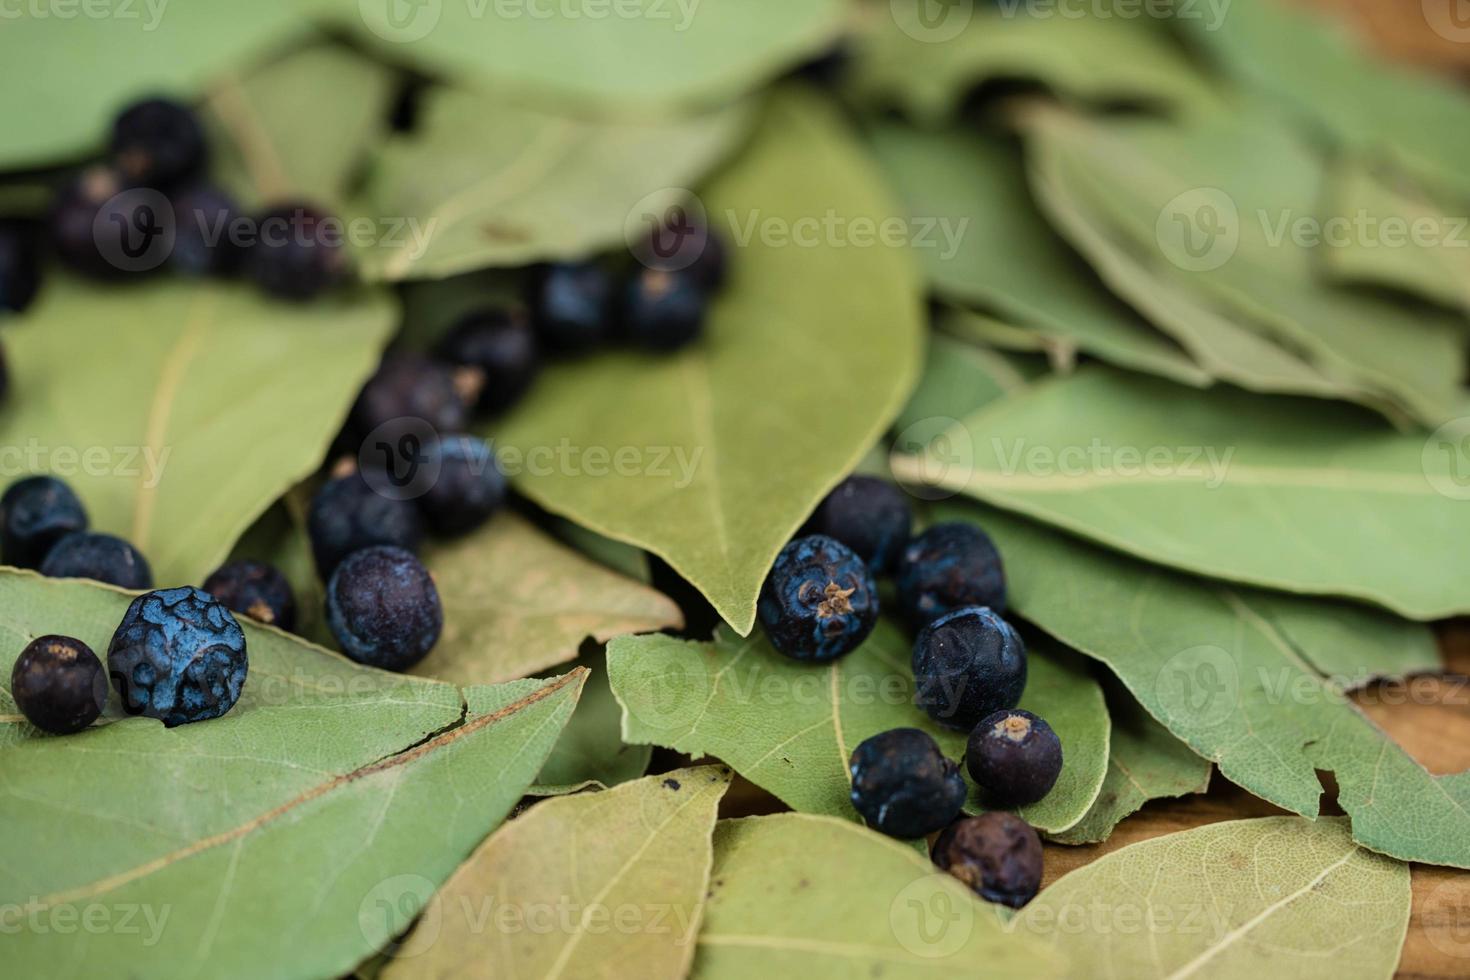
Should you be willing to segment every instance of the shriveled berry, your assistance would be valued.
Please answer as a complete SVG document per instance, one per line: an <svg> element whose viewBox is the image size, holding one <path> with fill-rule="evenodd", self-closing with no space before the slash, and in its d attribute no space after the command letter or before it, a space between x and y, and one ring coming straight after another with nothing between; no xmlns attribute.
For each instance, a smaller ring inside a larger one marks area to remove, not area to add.
<svg viewBox="0 0 1470 980"><path fill-rule="evenodd" d="M496 308L475 311L462 317L439 342L435 353L446 362L479 372L479 386L475 409L488 414L503 412L519 401L530 387L539 369L538 345L527 314L521 308Z"/></svg>
<svg viewBox="0 0 1470 980"><path fill-rule="evenodd" d="M37 568L54 545L68 534L87 529L88 519L82 504L70 487L60 480L49 476L36 476L21 479L10 486L0 498L0 560L9 565L24 568Z"/></svg>
<svg viewBox="0 0 1470 980"><path fill-rule="evenodd" d="M294 594L289 582L279 569L264 562L248 559L242 559L226 563L210 575L203 584L203 589L233 612L248 616L256 621L272 625L287 631L294 630L296 611Z"/></svg>
<svg viewBox="0 0 1470 980"><path fill-rule="evenodd" d="M915 702L936 720L950 728L969 731L985 717L998 710L1013 708L1020 700L1027 680L1027 656L1024 642L1014 628L992 609L977 606L958 609L933 621L918 633L913 650L912 663L916 684Z"/></svg>
<svg viewBox="0 0 1470 980"><path fill-rule="evenodd" d="M325 483L314 496L308 511L307 529L319 575L326 580L342 560L355 551L378 545L392 545L413 551L417 549L423 537L423 523L418 509L411 500L393 498L377 493L359 471Z"/></svg>
<svg viewBox="0 0 1470 980"><path fill-rule="evenodd" d="M758 602L758 615L771 644L780 652L797 660L830 661L856 648L869 635L878 618L879 602L874 581L864 562L842 543L820 534L794 539L780 551L762 587Z"/></svg>
<svg viewBox="0 0 1470 980"><path fill-rule="evenodd" d="M532 277L529 305L540 340L548 347L566 353L583 353L603 343L609 335L613 281L608 271L596 262L553 263L541 269Z"/></svg>
<svg viewBox="0 0 1470 980"><path fill-rule="evenodd" d="M227 713L237 702L246 678L248 665L245 635L232 614L209 594L191 586L146 593L132 601L109 645L108 670L127 713L160 719L168 727L215 718Z"/></svg>
<svg viewBox="0 0 1470 980"><path fill-rule="evenodd" d="M969 737L965 760L971 776L982 791L987 805L999 808L1015 808L1037 802L1046 796L1056 783L1063 767L1063 752L1060 739L1047 722L1030 712L1018 708L994 712L981 720Z"/></svg>
<svg viewBox="0 0 1470 980"><path fill-rule="evenodd" d="M912 516L907 496L894 484L875 476L855 475L847 478L829 493L814 513L808 525L812 532L830 536L845 544L866 561L870 569L877 574L892 568L910 535Z"/></svg>
<svg viewBox="0 0 1470 980"><path fill-rule="evenodd" d="M696 340L702 334L708 306L708 296L688 270L668 271L657 269L640 269L626 286L623 310L623 330L630 341L642 347L659 351L676 350Z"/></svg>
<svg viewBox="0 0 1470 980"><path fill-rule="evenodd" d="M111 535L95 532L74 532L64 537L51 548L38 570L46 577L89 579L132 590L152 589L153 583L151 570L144 556L129 542Z"/></svg>
<svg viewBox="0 0 1470 980"><path fill-rule="evenodd" d="M113 163L131 184L164 187L193 176L202 170L208 160L207 145L203 129L193 111L180 103L165 98L150 98L127 106L114 121L110 150Z"/></svg>
<svg viewBox="0 0 1470 980"><path fill-rule="evenodd" d="M37 292L40 281L40 222L15 219L0 220L0 310L20 312L27 308Z"/></svg>
<svg viewBox="0 0 1470 980"><path fill-rule="evenodd" d="M271 209L257 218L255 239L248 247L243 261L246 274L266 293L286 300L305 301L339 285L348 278L350 267L340 223L324 211L305 203L291 203Z"/></svg>
<svg viewBox="0 0 1470 980"><path fill-rule="evenodd" d="M936 865L967 885L985 900L1015 908L1023 907L1038 893L1043 873L1043 848L1036 831L1015 815L1003 812L989 812L977 816L961 818L946 828L934 842L930 856Z"/></svg>
<svg viewBox="0 0 1470 980"><path fill-rule="evenodd" d="M911 541L901 554L896 575L899 594L907 615L915 626L921 626L950 611L965 606L986 606L1003 613L1006 606L1006 585L1000 555L987 535L972 525L958 522L936 524Z"/></svg>
<svg viewBox="0 0 1470 980"><path fill-rule="evenodd" d="M49 733L60 735L70 734L86 728L98 717L105 706L107 695L106 677L99 659L86 644L74 638L58 635L44 635L30 642L14 663L11 675L11 694L23 715L35 726Z"/></svg>
<svg viewBox="0 0 1470 980"><path fill-rule="evenodd" d="M375 547L358 551L347 557L333 574L327 588L327 622L344 653L360 663L384 669L402 671L424 658L439 638L444 623L438 592L427 570L411 553L395 547Z"/></svg>
<svg viewBox="0 0 1470 980"><path fill-rule="evenodd" d="M414 352L400 351L386 355L374 376L365 384L351 412L350 427L355 440L365 439L381 426L399 420L422 419L437 433L463 432L469 416L464 400L456 385L453 370L445 364Z"/></svg>
<svg viewBox="0 0 1470 980"><path fill-rule="evenodd" d="M419 498L420 508L430 528L437 534L449 536L464 534L484 524L503 503L506 495L506 481L489 446L483 440L467 435L452 435L441 439L431 451L431 458L437 463L438 475L432 486Z"/></svg>
<svg viewBox="0 0 1470 980"><path fill-rule="evenodd" d="M850 759L851 799L855 808L869 826L887 835L905 839L919 838L945 826L959 813L967 794L967 788L956 763L944 756L934 739L922 730L911 728L898 728L872 736L858 745Z"/></svg>
<svg viewBox="0 0 1470 980"><path fill-rule="evenodd" d="M190 276L223 276L237 272L243 253L234 225L241 216L234 199L214 185L195 184L172 197L175 226L175 239L170 259L171 267L179 273Z"/></svg>
<svg viewBox="0 0 1470 980"><path fill-rule="evenodd" d="M727 253L722 239L703 222L697 220L683 209L675 207L667 212L664 220L651 230L646 239L633 247L635 258L648 269L659 271L682 271L700 289L709 292L723 286L727 273Z"/></svg>

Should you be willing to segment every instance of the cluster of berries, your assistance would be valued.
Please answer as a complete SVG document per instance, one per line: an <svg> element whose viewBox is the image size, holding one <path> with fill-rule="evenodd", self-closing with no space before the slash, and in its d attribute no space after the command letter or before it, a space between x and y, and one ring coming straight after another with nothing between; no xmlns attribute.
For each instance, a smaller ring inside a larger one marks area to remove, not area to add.
<svg viewBox="0 0 1470 980"><path fill-rule="evenodd" d="M904 493L876 476L851 476L829 494L798 537L781 550L759 596L758 616L772 645L782 654L803 661L828 662L855 650L873 630L880 612L876 576L891 573L905 618L916 631L912 659L916 704L940 725L970 733L964 762L985 806L1003 811L1035 803L1050 793L1062 770L1062 742L1044 719L1018 708L1027 680L1027 651L1021 635L1005 620L1006 582L1000 555L987 535L968 523L940 523L911 538L913 516ZM918 838L948 828L936 844L935 861L953 870L989 899L1023 905L1039 887L1041 847L1033 829L1011 814L992 813L956 821L970 792L957 763L947 758L930 734L916 728L900 728L873 735L856 748L850 759L853 805L871 827L897 838ZM1015 854L1034 855L1035 861L1014 862Z"/></svg>

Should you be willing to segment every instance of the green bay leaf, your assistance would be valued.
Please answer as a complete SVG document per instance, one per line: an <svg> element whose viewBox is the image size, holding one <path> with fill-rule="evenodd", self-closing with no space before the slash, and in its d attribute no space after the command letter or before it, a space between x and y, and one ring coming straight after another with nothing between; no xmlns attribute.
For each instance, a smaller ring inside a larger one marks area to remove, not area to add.
<svg viewBox="0 0 1470 980"><path fill-rule="evenodd" d="M717 807L730 783L729 770L710 766L675 770L603 791L543 801L487 839L439 890L397 959L380 975L389 980L442 977L530 977L622 978L633 974L651 980L677 980L687 975L709 883Z"/></svg>
<svg viewBox="0 0 1470 980"><path fill-rule="evenodd" d="M253 521L294 484L316 469L390 335L395 316L391 296L361 289L300 306L272 301L243 285L168 280L129 288L105 288L55 276L35 305L6 332L15 396L0 414L0 443L18 448L9 477L48 471L64 478L79 492L95 529L125 537L142 550L161 586L198 583L222 561Z"/></svg>
<svg viewBox="0 0 1470 980"><path fill-rule="evenodd" d="M980 902L964 885L906 846L849 822L803 814L779 814L722 821L715 827L713 879L691 977L695 980L746 980L754 976L798 976L815 980L844 980L856 976L879 976L901 980L912 978L1055 977L1063 971L1064 961L1025 935L1006 931L993 907Z"/></svg>
<svg viewBox="0 0 1470 980"><path fill-rule="evenodd" d="M1314 823L1294 816L1222 822L1130 845L1064 876L1031 901L1011 922L1015 932L1046 943L1071 959L1071 976L1082 980L1102 975L1137 978L1198 977L1202 980L1286 976L1332 980L1387 980L1394 975L1411 914L1409 867L1356 847L1341 819L1325 818Z"/></svg>
<svg viewBox="0 0 1470 980"><path fill-rule="evenodd" d="M943 486L1035 518L1135 555L1203 575L1296 592L1354 597L1423 621L1470 611L1470 556L1441 544L1470 530L1470 513L1455 496L1453 461L1418 434L1398 433L1363 411L1330 402L1263 398L1224 388L1202 392L1091 366L979 411L949 433L951 445L964 446L964 465L943 467L940 460L894 462L898 472L919 478L928 473ZM1353 533L1344 533L1344 515L1361 511L1373 515L1354 522Z"/></svg>
<svg viewBox="0 0 1470 980"><path fill-rule="evenodd" d="M608 669L614 694L622 705L624 741L662 745L693 756L715 756L798 811L857 819L850 801L849 755L867 737L898 727L916 727L931 733L949 758L962 760L968 734L941 727L914 704L910 635L892 623L881 619L873 634L857 650L825 666L805 664L778 654L760 634L742 639L723 629L711 644L658 636L617 638L608 647ZM1028 684L1020 706L1049 720L1063 742L1065 769L1048 797L1020 811L1025 820L1042 830L1059 833L1081 820L1099 794L1107 767L1109 725L1102 692L1075 657L1046 644L1030 651ZM972 790L967 810L981 810L978 791Z"/></svg>
<svg viewBox="0 0 1470 980"><path fill-rule="evenodd" d="M528 794L548 796L576 792L590 787L607 788L638 778L647 771L652 755L652 746L623 743L621 736L621 708L611 690L604 650L589 645L573 666L587 668L588 672L576 710L566 725Z"/></svg>
<svg viewBox="0 0 1470 980"><path fill-rule="evenodd" d="M365 277L378 280L441 278L490 266L522 266L536 260L578 258L622 244L630 214L660 213L734 148L748 126L750 108L739 103L702 114L642 122L579 118L463 89L444 89L425 94L420 124L414 133L392 136L381 149L356 210L404 222L397 235L386 235L358 253Z"/></svg>
<svg viewBox="0 0 1470 980"><path fill-rule="evenodd" d="M905 250L869 239L869 247L827 239L822 229L829 219L845 230L858 221L879 223L895 214L871 170L831 109L805 93L790 91L774 96L754 141L704 193L705 207L731 247L730 280L713 304L702 343L665 358L622 352L547 370L521 407L490 431L525 464L512 471L516 487L545 508L603 535L656 553L702 592L737 632L751 631L758 589L774 557L825 493L853 468L898 412L918 373L922 327L918 284Z"/></svg>
<svg viewBox="0 0 1470 980"><path fill-rule="evenodd" d="M508 812L533 778L575 704L583 674L470 689L371 670L246 619L250 671L239 703L223 718L168 730L151 718L124 716L115 695L99 724L66 738L46 737L5 713L0 814L8 830L0 842L0 902L25 914L6 944L12 969L24 974L85 977L108 971L151 976L317 976L344 974L409 924L416 906ZM26 640L45 632L67 632L102 654L131 597L114 589L9 572L0 574L0 667L5 675ZM54 925L135 909L137 929L63 930ZM285 880L311 883L309 887L282 889ZM15 710L6 693L0 712Z"/></svg>

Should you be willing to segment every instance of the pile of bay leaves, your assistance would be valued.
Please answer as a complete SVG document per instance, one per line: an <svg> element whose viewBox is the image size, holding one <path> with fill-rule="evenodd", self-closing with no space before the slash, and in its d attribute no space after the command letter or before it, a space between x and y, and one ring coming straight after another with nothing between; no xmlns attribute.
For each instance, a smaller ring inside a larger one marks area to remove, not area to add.
<svg viewBox="0 0 1470 980"><path fill-rule="evenodd" d="M300 637L248 623L249 683L226 718L172 729L110 709L89 731L43 738L0 688L0 970L13 977L901 977L1392 976L1411 923L1411 863L1470 869L1470 775L1433 775L1370 722L1347 692L1443 670L1431 623L1470 612L1470 234L1470 95L1368 57L1346 35L1268 0L1187 3L844 0L175 0L171 3L37 1L0 21L0 61L15 84L0 105L0 213L42 212L54 177L96 151L119 104L158 91L195 101L212 131L214 177L249 206L303 196L361 223L354 286L320 303L283 306L242 285L165 277L105 288L51 270L33 307L0 327L14 382L0 419L5 482L36 470L66 475L102 529L137 543L163 586L197 582L230 555L268 559L289 572L307 613ZM886 617L857 652L821 668L779 658L755 626L755 597L775 555L831 487L854 470L889 474L910 489L921 521L975 521L998 542L1032 653L1024 706L1051 720L1066 749L1057 789L1021 814L1059 852L1101 842L1148 801L1232 783L1285 815L1212 823L1116 849L1056 880L1017 914L983 904L913 847L862 828L848 801L847 754L865 737L896 726L926 727L956 759L964 742L913 708L907 627ZM425 551L447 611L441 644L407 676L365 669L332 652L301 523L352 399L389 344L426 348L461 312L514 296L530 263L621 251L671 206L699 211L730 247L731 274L700 343L670 358L617 351L547 367L527 400L484 426L511 474L517 505L472 535ZM0 679L29 637L60 631L103 650L130 597L113 589L0 570ZM1465 935L1434 934L1444 975L1470 971ZM1463 926L1470 886L1444 877L1436 901ZM408 90L413 124L390 125Z"/></svg>

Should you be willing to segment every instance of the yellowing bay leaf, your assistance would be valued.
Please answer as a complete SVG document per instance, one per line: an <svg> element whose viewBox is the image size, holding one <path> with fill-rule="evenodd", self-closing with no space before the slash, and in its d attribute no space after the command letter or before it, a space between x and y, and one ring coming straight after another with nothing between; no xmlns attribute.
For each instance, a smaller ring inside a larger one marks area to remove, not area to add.
<svg viewBox="0 0 1470 980"><path fill-rule="evenodd" d="M892 980L998 977L1052 978L1061 975L1065 962L1027 936L1006 932L993 906L984 904L956 879L907 846L845 821L803 814L782 814L719 822L714 833L715 859L710 893L692 975L693 980L748 980L752 977L800 977L806 980L848 980L861 975Z"/></svg>
<svg viewBox="0 0 1470 980"><path fill-rule="evenodd" d="M485 526L462 538L432 544L423 554L424 563L434 577L444 609L445 627L439 643L412 673L462 684L496 683L523 676L575 659L582 641L590 636L601 643L617 635L683 627L683 617L677 605L657 590L612 571L566 547L512 512L502 512Z"/></svg>
<svg viewBox="0 0 1470 980"><path fill-rule="evenodd" d="M709 881L716 811L730 780L728 771L712 766L677 770L624 784L614 789L545 800L489 838L434 896L414 934L383 974L385 980L462 977L639 978L677 980L687 974Z"/></svg>
<svg viewBox="0 0 1470 980"><path fill-rule="evenodd" d="M392 298L382 291L358 290L300 305L272 301L246 285L168 279L109 289L58 275L49 282L37 303L6 332L13 394L0 413L0 444L20 449L6 466L8 479L43 471L63 477L78 491L96 529L126 538L142 549L160 586L197 584L219 564L258 515L319 464L361 385L375 368L396 318Z"/></svg>
<svg viewBox="0 0 1470 980"><path fill-rule="evenodd" d="M1071 960L1069 976L1084 980L1100 976L1224 980L1270 976L1322 980L1385 980L1393 976L1409 921L1410 879L1408 866L1355 846L1342 819L1324 818L1314 823L1295 816L1218 823L1128 846L1064 876L1018 913L1011 925L1016 933L1048 943Z"/></svg>

